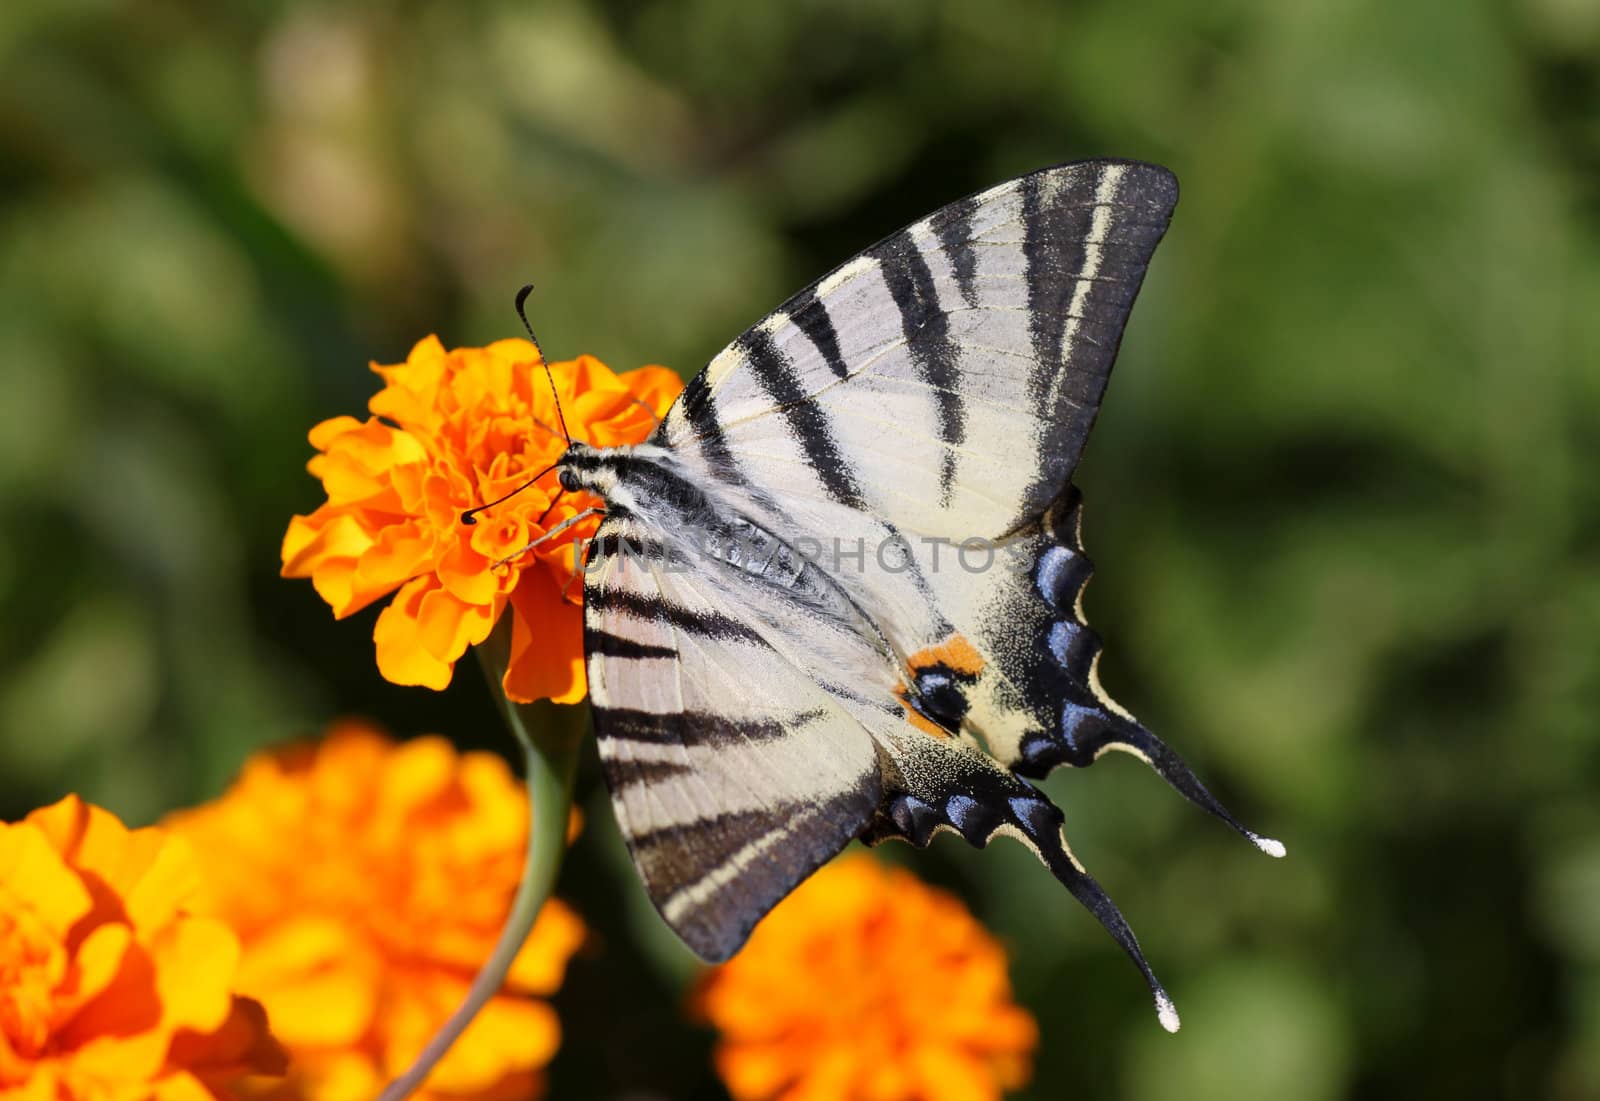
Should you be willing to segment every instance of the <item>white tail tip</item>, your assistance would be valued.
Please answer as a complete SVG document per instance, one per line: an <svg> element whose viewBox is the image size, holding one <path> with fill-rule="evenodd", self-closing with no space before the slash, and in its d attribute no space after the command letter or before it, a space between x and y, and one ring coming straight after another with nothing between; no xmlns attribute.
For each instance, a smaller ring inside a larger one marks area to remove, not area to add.
<svg viewBox="0 0 1600 1101"><path fill-rule="evenodd" d="M1279 841L1269 838L1251 835L1251 840L1261 851L1274 858L1283 858L1286 854L1286 847Z"/></svg>
<svg viewBox="0 0 1600 1101"><path fill-rule="evenodd" d="M1162 1027L1169 1033L1177 1033L1181 1026L1179 1015L1172 1000L1163 992L1158 991L1155 996L1158 1019Z"/></svg>

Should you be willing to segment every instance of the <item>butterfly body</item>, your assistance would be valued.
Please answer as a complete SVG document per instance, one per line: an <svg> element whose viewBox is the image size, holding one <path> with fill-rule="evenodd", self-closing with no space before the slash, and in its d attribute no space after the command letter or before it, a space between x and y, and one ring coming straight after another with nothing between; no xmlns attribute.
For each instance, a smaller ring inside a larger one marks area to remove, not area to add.
<svg viewBox="0 0 1600 1101"><path fill-rule="evenodd" d="M1239 827L1172 752L1103 692L1096 670L1101 641L1084 623L1081 595L1091 569L1080 540L1081 500L1069 480L1094 419L1128 311L1177 197L1170 172L1137 162L1093 161L1047 169L953 204L876 245L792 298L710 361L644 445L602 450L575 443L560 463L562 486L600 495L606 514L583 561L587 670L603 766L621 827L652 899L671 926L704 958L727 958L771 905L852 839L927 842L950 831L981 847L1000 834L1019 838L1103 923L1144 972L1168 1028L1178 1019L1121 915L1065 844L1062 813L1028 781L1062 764L1084 767L1111 748L1139 755L1183 793L1277 855L1282 847Z"/></svg>

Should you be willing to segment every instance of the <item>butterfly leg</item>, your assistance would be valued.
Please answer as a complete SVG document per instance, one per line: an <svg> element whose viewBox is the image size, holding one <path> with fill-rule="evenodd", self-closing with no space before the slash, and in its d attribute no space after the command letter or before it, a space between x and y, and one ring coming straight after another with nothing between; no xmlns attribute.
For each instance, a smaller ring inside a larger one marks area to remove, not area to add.
<svg viewBox="0 0 1600 1101"><path fill-rule="evenodd" d="M593 516L605 516L604 509L596 507L581 511L511 554L495 562L493 566L498 567L557 537L577 524Z"/></svg>

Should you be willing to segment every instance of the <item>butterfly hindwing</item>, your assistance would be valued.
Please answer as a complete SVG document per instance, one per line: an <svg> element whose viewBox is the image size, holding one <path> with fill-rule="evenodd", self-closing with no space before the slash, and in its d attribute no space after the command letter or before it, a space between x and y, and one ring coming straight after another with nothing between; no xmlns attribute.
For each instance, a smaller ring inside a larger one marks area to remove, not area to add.
<svg viewBox="0 0 1600 1101"><path fill-rule="evenodd" d="M620 826L651 899L671 926L705 959L723 960L742 944L756 920L805 876L835 854L866 826L880 803L878 760L870 736L799 668L776 652L747 617L748 603L719 601L731 587L715 574L692 576L655 543L616 517L605 521L592 544L587 572L585 626L589 682L601 760Z"/></svg>

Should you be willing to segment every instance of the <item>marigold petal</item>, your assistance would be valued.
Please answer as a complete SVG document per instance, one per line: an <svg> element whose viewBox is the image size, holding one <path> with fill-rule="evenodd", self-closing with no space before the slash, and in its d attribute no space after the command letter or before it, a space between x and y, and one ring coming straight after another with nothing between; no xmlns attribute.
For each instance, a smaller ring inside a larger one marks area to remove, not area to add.
<svg viewBox="0 0 1600 1101"><path fill-rule="evenodd" d="M468 605L488 605L499 592L500 581L490 567L490 561L471 547L467 540L461 538L447 549L439 561L436 573L443 587L459 601Z"/></svg>
<svg viewBox="0 0 1600 1101"><path fill-rule="evenodd" d="M369 401L369 410L376 415L389 417L403 426L425 424L434 419L436 394L445 376L449 357L438 337L431 335L414 344L404 363L386 366L372 363L370 368L385 380L386 387Z"/></svg>
<svg viewBox="0 0 1600 1101"><path fill-rule="evenodd" d="M25 822L12 825L0 824L0 898L12 906L25 907L35 915L54 936L64 939L73 925L92 908L91 896L79 877L66 864L36 823Z"/></svg>
<svg viewBox="0 0 1600 1101"><path fill-rule="evenodd" d="M514 961L507 975L507 986L528 993L550 995L560 988L569 959L586 940L586 929L576 913L558 899L549 899L541 909L533 929Z"/></svg>
<svg viewBox="0 0 1600 1101"><path fill-rule="evenodd" d="M347 415L340 415L323 421L312 427L308 434L309 443L317 452L325 452L337 440L348 433L359 431L365 422Z"/></svg>
<svg viewBox="0 0 1600 1101"><path fill-rule="evenodd" d="M419 609L423 598L438 584L432 576L413 579L402 587L393 600L380 614L374 626L374 641L380 674L387 680L397 685L418 685L440 690L448 686L452 677L453 663L438 659L423 643L418 624Z"/></svg>
<svg viewBox="0 0 1600 1101"><path fill-rule="evenodd" d="M609 395L625 388L619 380L619 376L597 357L587 354L580 354L574 361L570 361L570 372L566 374L566 389L572 396L574 402L581 401L589 394ZM568 393L562 393L563 403L567 403Z"/></svg>
<svg viewBox="0 0 1600 1101"><path fill-rule="evenodd" d="M715 1053L714 1060L719 1075L723 1080L730 1095L738 1101L761 1101L778 1096L783 1089L803 1075L804 1067L791 1046L780 1043L757 1044L742 1043L723 1047Z"/></svg>
<svg viewBox="0 0 1600 1101"><path fill-rule="evenodd" d="M446 740L439 737L426 736L412 739L390 749L382 765L378 796L384 813L398 818L408 812L420 810L446 792L454 782L458 756Z"/></svg>
<svg viewBox="0 0 1600 1101"><path fill-rule="evenodd" d="M361 553L359 562L360 584L357 596L363 606L371 600L392 590L421 571L431 556L435 542L431 536L422 532L417 525L408 522L389 525L380 530L375 540Z"/></svg>
<svg viewBox="0 0 1600 1101"><path fill-rule="evenodd" d="M181 1072L163 1076L155 1082L148 1101L217 1101L216 1096L196 1077L189 1073ZM134 1101L131 1097L125 1101Z"/></svg>
<svg viewBox="0 0 1600 1101"><path fill-rule="evenodd" d="M47 1065L34 1068L14 1086L0 1084L0 1101L60 1101L69 1094L59 1079L59 1074L55 1067ZM4 1047L0 1047L0 1070L6 1070ZM3 1081L12 1079L8 1073ZM0 1045L5 1042L0 1037Z"/></svg>
<svg viewBox="0 0 1600 1101"><path fill-rule="evenodd" d="M675 372L660 365L648 365L624 373L619 377L632 395L649 408L658 420L663 418L684 388L683 379Z"/></svg>
<svg viewBox="0 0 1600 1101"><path fill-rule="evenodd" d="M195 918L169 926L153 942L152 949L157 965L157 991L162 1004L164 1020L169 1028L208 1032L221 1028L232 1009L231 979L238 969L240 952L237 939L227 925L212 919Z"/></svg>
<svg viewBox="0 0 1600 1101"><path fill-rule="evenodd" d="M393 1076L384 1072L373 1055L365 1050L308 1050L293 1054L290 1071L294 1087L293 1097L307 1101L369 1101L378 1096ZM430 1094L423 1092L416 1096L427 1098Z"/></svg>
<svg viewBox="0 0 1600 1101"><path fill-rule="evenodd" d="M508 698L521 703L547 697L558 703L575 703L583 699L587 690L584 667L581 607L564 601L548 571L534 570L525 572L510 597L513 613L510 656L502 687Z"/></svg>
<svg viewBox="0 0 1600 1101"><path fill-rule="evenodd" d="M559 1021L553 1009L545 1003L518 998L498 997L490 1001L468 1027L434 1071L429 1084L435 1090L459 1094L475 1093L490 1088L510 1072L523 1071L548 1063L559 1047L561 1036Z"/></svg>
<svg viewBox="0 0 1600 1101"><path fill-rule="evenodd" d="M355 514L334 510L325 505L309 516L296 516L292 518L281 547L281 575L287 577L311 577L320 564L331 559L354 561L373 545L375 538ZM324 595L331 605L336 602L328 595Z"/></svg>
<svg viewBox="0 0 1600 1101"><path fill-rule="evenodd" d="M113 815L72 795L49 807L34 811L25 820L39 827L68 862L91 875L84 880L94 901L95 920L131 919L137 927L146 929L167 920L199 882L192 874L187 878L184 896L164 900L157 897L143 896L156 910L130 906L132 891L162 857L162 850L170 839L157 830L130 831Z"/></svg>
<svg viewBox="0 0 1600 1101"><path fill-rule="evenodd" d="M377 1011L379 982L378 967L368 962L359 940L335 921L317 916L288 919L252 938L240 974L240 987L262 1002L280 1040L290 1046L333 1047L356 1043L369 1029Z"/></svg>
<svg viewBox="0 0 1600 1101"><path fill-rule="evenodd" d="M131 832L130 840L140 842L150 856L136 880L125 881L121 886L127 914L136 929L143 931L164 927L192 905L200 889L201 881L194 855L183 840L160 830L145 829Z"/></svg>
<svg viewBox="0 0 1600 1101"><path fill-rule="evenodd" d="M846 1047L829 1048L803 1069L792 1088L783 1094L783 1101L837 1101L855 1096L853 1085L862 1078L860 1057L856 1051Z"/></svg>
<svg viewBox="0 0 1600 1101"><path fill-rule="evenodd" d="M117 972L99 996L89 1001L58 1031L58 1046L74 1051L74 1065L92 1072L138 1081L151 1078L164 1063L171 1034L162 1027L163 1009L157 989L156 965L150 953L140 944L130 943L119 959Z"/></svg>
<svg viewBox="0 0 1600 1101"><path fill-rule="evenodd" d="M441 661L453 662L465 654L467 647L483 641L489 635L499 610L491 604L468 604L441 587L425 592L418 606L417 618L419 637L429 653Z"/></svg>
<svg viewBox="0 0 1600 1101"><path fill-rule="evenodd" d="M133 941L132 928L122 924L106 924L90 930L79 946L65 980L57 991L57 999L52 1026L58 1031L68 1024L80 1009L105 992L121 971L124 957Z"/></svg>
<svg viewBox="0 0 1600 1101"><path fill-rule="evenodd" d="M985 1063L966 1052L943 1045L925 1044L914 1048L910 1061L922 1096L929 1101L999 1101L1000 1087Z"/></svg>

